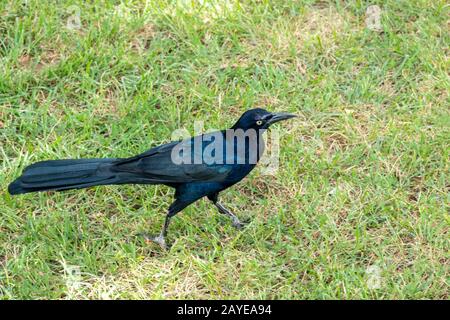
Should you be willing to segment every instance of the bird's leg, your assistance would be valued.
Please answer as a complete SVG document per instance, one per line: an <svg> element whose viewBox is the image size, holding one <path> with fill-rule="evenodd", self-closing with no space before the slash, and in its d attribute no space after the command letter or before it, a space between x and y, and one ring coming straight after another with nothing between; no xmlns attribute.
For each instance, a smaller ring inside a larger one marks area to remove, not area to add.
<svg viewBox="0 0 450 320"><path fill-rule="evenodd" d="M218 209L221 214L224 214L228 216L232 219L232 224L234 228L240 229L244 227L244 223L240 222L240 221L237 216L227 209L221 204L218 201L218 193L213 193L215 194L208 195L208 199L211 200Z"/></svg>
<svg viewBox="0 0 450 320"><path fill-rule="evenodd" d="M219 212L228 216L232 219L232 223L233 227L238 228L236 229L241 229L246 225L240 221L239 218L217 201L217 199L213 199L212 202L213 200L214 205L218 208Z"/></svg>
<svg viewBox="0 0 450 320"><path fill-rule="evenodd" d="M177 199L176 199L174 203L172 203L170 207L166 216L164 225L159 235L157 236L151 236L147 234L140 234L143 235L145 240L159 244L163 249L168 249L168 245L166 243L165 239L167 235L167 231L172 217L182 210L191 203L194 201L188 201Z"/></svg>

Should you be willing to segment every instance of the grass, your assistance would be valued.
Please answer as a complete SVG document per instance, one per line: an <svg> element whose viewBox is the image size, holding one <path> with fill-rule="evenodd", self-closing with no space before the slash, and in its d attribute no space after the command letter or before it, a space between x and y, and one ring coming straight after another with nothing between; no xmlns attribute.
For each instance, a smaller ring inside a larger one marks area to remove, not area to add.
<svg viewBox="0 0 450 320"><path fill-rule="evenodd" d="M107 1L88 3L81 1L6 1L0 2L0 240L0 297L4 299L125 298L168 298L381 299L449 299L449 88L449 5L444 1L419 0L383 1L201 1ZM138 231L159 232L173 191L163 186L112 186L60 193L40 193L13 197L6 193L7 186L27 164L44 159L90 157L127 157L170 140L172 131L181 127L192 131L195 120L207 122L206 129L228 127L242 111L257 106L300 114L300 119L278 126L281 132L280 169L271 178L256 170L248 178L222 194L222 200L241 217L252 221L244 231L238 231L206 201L199 201L174 218L168 238L173 245L168 254L135 238ZM382 33L365 28L366 7L376 2L382 9ZM66 28L67 21L80 10L80 28Z"/></svg>

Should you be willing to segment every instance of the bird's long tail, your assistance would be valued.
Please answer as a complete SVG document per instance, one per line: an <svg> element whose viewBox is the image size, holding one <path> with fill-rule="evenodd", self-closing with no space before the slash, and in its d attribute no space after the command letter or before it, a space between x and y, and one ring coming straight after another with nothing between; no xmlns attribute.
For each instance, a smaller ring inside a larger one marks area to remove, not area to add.
<svg viewBox="0 0 450 320"><path fill-rule="evenodd" d="M117 159L104 158L106 159L90 159L68 160L55 160L38 162L26 167L22 175L8 186L8 190L10 194L19 194L39 191L52 190L63 190L76 189L99 185L116 184L121 182L118 174L111 169Z"/></svg>

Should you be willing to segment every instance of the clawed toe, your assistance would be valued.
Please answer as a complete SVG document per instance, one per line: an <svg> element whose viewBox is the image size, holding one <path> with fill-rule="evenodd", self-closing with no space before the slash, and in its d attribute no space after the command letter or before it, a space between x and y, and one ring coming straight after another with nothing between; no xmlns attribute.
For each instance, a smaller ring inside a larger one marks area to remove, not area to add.
<svg viewBox="0 0 450 320"><path fill-rule="evenodd" d="M237 229L240 230L244 228L245 226L245 224L241 223L233 223L232 226Z"/></svg>
<svg viewBox="0 0 450 320"><path fill-rule="evenodd" d="M232 225L235 228L239 230L243 229L248 223L249 222L242 222L236 219L237 220L233 220Z"/></svg>
<svg viewBox="0 0 450 320"><path fill-rule="evenodd" d="M142 233L138 235L141 236L144 238L144 239L148 244L153 243L155 243L159 245L162 249L167 250L168 248L168 246L163 235L161 234L157 236L151 236L151 235L144 233Z"/></svg>

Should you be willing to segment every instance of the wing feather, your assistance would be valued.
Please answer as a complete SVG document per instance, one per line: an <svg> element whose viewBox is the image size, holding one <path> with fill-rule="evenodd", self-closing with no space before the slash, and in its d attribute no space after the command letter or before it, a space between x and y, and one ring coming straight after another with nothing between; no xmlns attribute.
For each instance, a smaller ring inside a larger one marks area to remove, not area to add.
<svg viewBox="0 0 450 320"><path fill-rule="evenodd" d="M199 181L214 181L219 182L225 180L232 170L232 166L224 164L207 164L213 161L203 161L199 164L193 163L175 163L172 158L172 150L181 143L185 148L190 148L193 160L196 152L203 152L205 146L212 142L211 139L202 139L202 148L195 149L193 146L195 137L184 140L165 144L151 149L137 156L117 161L114 165L113 170L120 172L125 172L146 178L153 182L168 183L183 183Z"/></svg>

